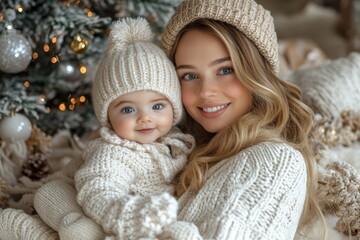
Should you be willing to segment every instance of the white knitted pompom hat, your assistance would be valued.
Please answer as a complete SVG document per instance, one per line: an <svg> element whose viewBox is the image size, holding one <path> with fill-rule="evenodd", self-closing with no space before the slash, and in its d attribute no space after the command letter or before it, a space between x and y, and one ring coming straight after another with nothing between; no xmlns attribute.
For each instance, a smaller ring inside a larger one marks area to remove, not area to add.
<svg viewBox="0 0 360 240"><path fill-rule="evenodd" d="M180 84L174 66L162 50L152 42L154 36L148 23L144 18L126 18L115 22L112 25L105 52L102 60L97 70L93 84L92 95L94 110L98 120L101 126L110 126L108 115L108 108L111 102L120 96L131 92L145 90L151 90L159 93L163 95L171 102L174 112L174 125L178 123L182 116L183 112L181 100Z"/></svg>

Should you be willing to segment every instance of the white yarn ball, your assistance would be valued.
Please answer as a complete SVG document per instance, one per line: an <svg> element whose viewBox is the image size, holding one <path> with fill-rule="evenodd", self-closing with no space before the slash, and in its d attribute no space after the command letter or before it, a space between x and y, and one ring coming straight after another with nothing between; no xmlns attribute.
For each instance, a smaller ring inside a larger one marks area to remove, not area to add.
<svg viewBox="0 0 360 240"><path fill-rule="evenodd" d="M17 113L13 116L5 117L0 121L0 138L6 141L12 141L10 142L20 141L24 141L28 139L30 137L31 133L31 129L32 129L30 120L25 116L23 114Z"/></svg>

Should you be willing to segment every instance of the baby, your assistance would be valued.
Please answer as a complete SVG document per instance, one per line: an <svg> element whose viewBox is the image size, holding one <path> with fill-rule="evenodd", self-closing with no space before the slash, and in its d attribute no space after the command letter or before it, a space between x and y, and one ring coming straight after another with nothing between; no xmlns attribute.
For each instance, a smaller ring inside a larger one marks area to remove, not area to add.
<svg viewBox="0 0 360 240"><path fill-rule="evenodd" d="M83 154L84 163L75 174L74 180L77 193L77 202L84 212L69 213L63 214L58 231L61 239L89 239L91 235L96 239L104 236L100 234L89 234L90 231L104 231L108 239L138 239L142 237L152 237L161 232L162 227L176 220L178 202L170 194L174 193L174 178L186 164L188 155L192 150L195 144L194 138L190 135L182 133L175 125L181 120L183 113L179 81L173 65L160 48L153 43L153 34L147 21L142 18L126 18L116 22L112 26L105 52L94 79L92 96L95 113L101 126L99 137L89 142ZM38 202L51 201L45 191L36 196ZM39 209L39 214L48 225L57 227L57 223L52 225L45 221L46 214Z"/></svg>

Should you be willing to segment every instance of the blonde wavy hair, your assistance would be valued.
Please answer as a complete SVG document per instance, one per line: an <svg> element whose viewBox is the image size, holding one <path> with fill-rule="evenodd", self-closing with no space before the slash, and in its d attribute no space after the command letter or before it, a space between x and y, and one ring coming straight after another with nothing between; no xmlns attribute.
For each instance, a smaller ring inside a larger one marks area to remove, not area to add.
<svg viewBox="0 0 360 240"><path fill-rule="evenodd" d="M183 34L191 29L196 29L213 33L222 40L226 47L233 63L235 73L242 82L253 94L253 103L251 109L236 122L216 134L209 134L188 115L184 127L186 131L194 135L197 141L197 147L189 157L189 163L180 175L177 191L178 196L182 195L185 191L196 192L203 186L205 172L218 162L228 158L238 153L243 149L256 144L267 141L287 143L302 153L306 162L307 170L307 194L300 224L302 226L319 216L323 218L319 205L315 197L317 186L317 173L316 162L313 156L308 140L308 136L312 126L312 110L301 101L301 90L296 86L288 82L279 79L272 71L270 66L252 42L241 32L231 25L210 19L199 19L188 25L179 33L170 57L175 64L175 55L179 40Z"/></svg>

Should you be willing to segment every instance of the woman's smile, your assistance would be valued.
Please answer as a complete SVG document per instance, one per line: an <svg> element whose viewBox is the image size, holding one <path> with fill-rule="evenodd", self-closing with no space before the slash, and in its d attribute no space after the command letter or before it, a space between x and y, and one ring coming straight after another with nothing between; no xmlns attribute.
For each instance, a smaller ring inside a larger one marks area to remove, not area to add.
<svg viewBox="0 0 360 240"><path fill-rule="evenodd" d="M222 104L224 105L220 105L211 107L199 107L203 110L202 111L209 113L211 113L218 112L218 111L223 109L227 107L229 105L227 104Z"/></svg>

